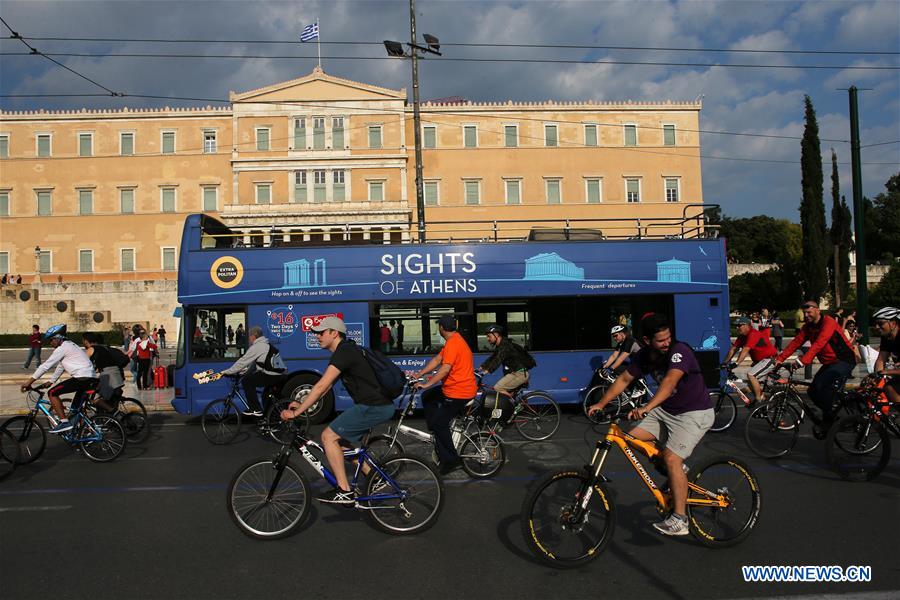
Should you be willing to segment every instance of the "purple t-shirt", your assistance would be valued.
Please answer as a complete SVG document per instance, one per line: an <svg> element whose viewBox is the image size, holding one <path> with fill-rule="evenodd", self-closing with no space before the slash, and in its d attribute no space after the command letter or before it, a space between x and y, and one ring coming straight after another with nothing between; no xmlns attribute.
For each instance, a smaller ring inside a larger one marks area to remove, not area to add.
<svg viewBox="0 0 900 600"><path fill-rule="evenodd" d="M671 414L680 414L692 411L709 409L713 406L698 362L693 352L689 346L681 342L675 342L670 349L668 364L662 369L655 369L651 361L651 347L645 347L635 356L627 370L634 377L650 375L660 383L669 369L676 369L684 373L672 394L659 406Z"/></svg>

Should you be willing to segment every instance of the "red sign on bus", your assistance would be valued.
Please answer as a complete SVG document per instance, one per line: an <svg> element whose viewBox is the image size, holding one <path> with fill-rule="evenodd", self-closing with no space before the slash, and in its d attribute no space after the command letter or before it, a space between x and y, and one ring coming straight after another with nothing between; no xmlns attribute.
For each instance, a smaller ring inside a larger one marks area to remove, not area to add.
<svg viewBox="0 0 900 600"><path fill-rule="evenodd" d="M306 332L311 331L312 327L317 325L326 318L332 316L337 317L343 320L343 313L337 312L339 313L333 313L317 315L309 315L301 317L301 325L302 331Z"/></svg>

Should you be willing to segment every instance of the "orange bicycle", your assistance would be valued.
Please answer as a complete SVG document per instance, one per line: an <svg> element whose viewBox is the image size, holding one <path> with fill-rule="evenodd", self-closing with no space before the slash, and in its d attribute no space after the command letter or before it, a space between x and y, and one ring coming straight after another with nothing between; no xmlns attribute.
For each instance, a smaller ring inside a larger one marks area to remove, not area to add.
<svg viewBox="0 0 900 600"><path fill-rule="evenodd" d="M657 485L631 448L645 454L659 469L663 463L655 443L641 441L619 429L617 418L611 424L605 437L597 441L591 462L580 470L572 469L550 474L541 479L523 502L521 523L523 534L532 552L545 563L558 568L576 567L595 559L612 537L615 521L615 506L604 482L608 481L601 472L610 450L614 444L621 450L655 499L660 513L667 514L672 508L671 494ZM760 489L756 478L746 463L730 457L713 457L690 469L687 509L691 534L703 544L710 547L724 547L736 544L748 536L756 524L760 509Z"/></svg>

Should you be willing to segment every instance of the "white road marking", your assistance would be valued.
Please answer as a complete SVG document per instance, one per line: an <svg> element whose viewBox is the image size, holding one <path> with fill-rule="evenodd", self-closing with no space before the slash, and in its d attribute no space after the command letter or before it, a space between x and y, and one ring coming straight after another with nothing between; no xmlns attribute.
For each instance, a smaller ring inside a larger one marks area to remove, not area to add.
<svg viewBox="0 0 900 600"><path fill-rule="evenodd" d="M17 507L0 507L0 512L19 512L42 511L61 511L71 509L73 505L52 505L48 506L39 506Z"/></svg>

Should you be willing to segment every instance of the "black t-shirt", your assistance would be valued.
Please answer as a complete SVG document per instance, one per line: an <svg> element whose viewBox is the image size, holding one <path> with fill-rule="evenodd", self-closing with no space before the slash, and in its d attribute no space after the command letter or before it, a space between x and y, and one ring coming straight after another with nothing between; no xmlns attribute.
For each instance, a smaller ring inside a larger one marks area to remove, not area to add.
<svg viewBox="0 0 900 600"><path fill-rule="evenodd" d="M886 336L880 336L880 343L879 352L886 352L895 363L900 359L900 333L898 336L893 339Z"/></svg>
<svg viewBox="0 0 900 600"><path fill-rule="evenodd" d="M384 398L374 372L361 351L352 340L343 340L339 344L332 355L329 364L340 370L343 384L349 394L356 404L376 406L391 404L391 400Z"/></svg>
<svg viewBox="0 0 900 600"><path fill-rule="evenodd" d="M114 362L108 347L101 345L95 345L93 348L93 352L90 359L97 371L99 372L108 367L119 367Z"/></svg>
<svg viewBox="0 0 900 600"><path fill-rule="evenodd" d="M641 348L640 346L633 337L629 335L623 339L623 341L616 346L615 350L619 352L625 352L631 354L639 351Z"/></svg>

